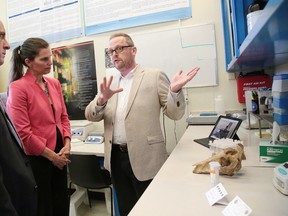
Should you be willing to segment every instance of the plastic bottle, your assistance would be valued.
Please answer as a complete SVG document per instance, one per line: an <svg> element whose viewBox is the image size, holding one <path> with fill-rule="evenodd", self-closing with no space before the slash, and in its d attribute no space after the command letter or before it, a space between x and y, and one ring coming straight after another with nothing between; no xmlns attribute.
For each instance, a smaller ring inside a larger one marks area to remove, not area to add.
<svg viewBox="0 0 288 216"><path fill-rule="evenodd" d="M211 184L211 188L215 187L219 182L219 175L220 163L216 161L213 161L209 163L210 167L210 172Z"/></svg>
<svg viewBox="0 0 288 216"><path fill-rule="evenodd" d="M223 99L222 95L218 95L214 100L216 101L214 101L215 103L215 112L219 115L225 114L225 106L224 97Z"/></svg>
<svg viewBox="0 0 288 216"><path fill-rule="evenodd" d="M262 0L255 0L248 6L247 13L247 27L248 33L249 33L262 13L262 11L264 8L267 2L268 1Z"/></svg>

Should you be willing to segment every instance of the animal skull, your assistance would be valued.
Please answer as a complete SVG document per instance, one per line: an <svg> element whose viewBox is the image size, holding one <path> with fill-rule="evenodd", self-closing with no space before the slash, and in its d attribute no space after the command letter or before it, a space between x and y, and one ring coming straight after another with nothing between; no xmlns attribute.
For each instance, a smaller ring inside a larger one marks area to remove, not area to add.
<svg viewBox="0 0 288 216"><path fill-rule="evenodd" d="M238 172L241 168L241 161L246 159L244 152L244 146L241 144L237 144L237 150L234 149L229 147L223 150L209 158L203 161L197 163L192 166L195 166L193 173L202 174L209 174L210 170L209 163L213 161L218 161L220 164L219 174L231 176L235 175L234 174L234 172Z"/></svg>

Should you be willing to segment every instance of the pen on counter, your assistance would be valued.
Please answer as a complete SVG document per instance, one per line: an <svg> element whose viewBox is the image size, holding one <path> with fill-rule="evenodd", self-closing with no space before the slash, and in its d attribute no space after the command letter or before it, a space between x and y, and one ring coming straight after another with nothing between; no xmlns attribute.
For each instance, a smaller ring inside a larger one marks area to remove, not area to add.
<svg viewBox="0 0 288 216"><path fill-rule="evenodd" d="M217 113L200 113L200 116L217 116Z"/></svg>

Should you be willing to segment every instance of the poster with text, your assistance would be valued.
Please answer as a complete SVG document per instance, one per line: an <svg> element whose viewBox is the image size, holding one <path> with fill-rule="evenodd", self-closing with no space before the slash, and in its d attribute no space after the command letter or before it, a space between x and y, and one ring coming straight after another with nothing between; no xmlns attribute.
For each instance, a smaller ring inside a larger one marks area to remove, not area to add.
<svg viewBox="0 0 288 216"><path fill-rule="evenodd" d="M53 55L53 69L54 77L58 79L61 85L66 106L70 121L71 120L81 120L85 119L85 109L91 100L92 101L97 93L97 85L96 72L95 59L94 46L93 41L88 41L90 42L85 42L68 46L58 47L52 49Z"/></svg>

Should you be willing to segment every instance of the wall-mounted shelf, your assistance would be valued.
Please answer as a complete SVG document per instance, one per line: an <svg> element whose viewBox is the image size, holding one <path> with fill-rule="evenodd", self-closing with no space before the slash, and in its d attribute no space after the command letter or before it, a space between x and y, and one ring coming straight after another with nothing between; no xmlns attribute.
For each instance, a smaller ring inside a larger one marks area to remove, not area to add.
<svg viewBox="0 0 288 216"><path fill-rule="evenodd" d="M261 15L252 30L248 34L244 40L241 44L238 50L236 45L235 51L236 55L232 56L231 61L227 63L227 48L226 49L226 54L227 72L254 71L276 66L286 63L288 63L288 26L287 22L288 18L288 0L269 0ZM243 18L246 22L246 17L243 16ZM225 24L224 27L224 35L226 30L225 29ZM222 4L226 1L223 1ZM237 32L236 30L233 32Z"/></svg>

